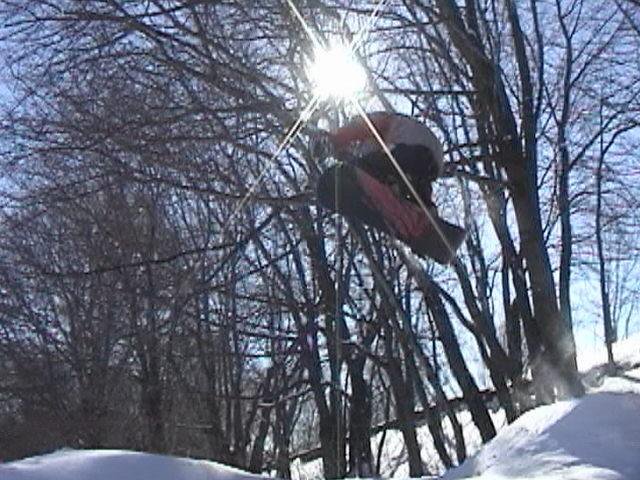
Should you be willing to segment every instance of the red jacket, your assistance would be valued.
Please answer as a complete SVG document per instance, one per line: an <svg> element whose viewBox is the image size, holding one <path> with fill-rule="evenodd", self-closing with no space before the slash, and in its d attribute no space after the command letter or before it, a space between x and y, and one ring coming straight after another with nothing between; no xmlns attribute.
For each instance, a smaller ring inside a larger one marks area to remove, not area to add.
<svg viewBox="0 0 640 480"><path fill-rule="evenodd" d="M442 145L435 135L427 126L408 116L383 112L375 112L367 115L381 138L390 149L399 144L414 145L421 145L427 147L431 152L439 167L441 173L444 161ZM331 141L338 150L350 148L357 146L359 155L365 155L373 151L382 150L381 145L365 120L359 117L353 121L331 133Z"/></svg>

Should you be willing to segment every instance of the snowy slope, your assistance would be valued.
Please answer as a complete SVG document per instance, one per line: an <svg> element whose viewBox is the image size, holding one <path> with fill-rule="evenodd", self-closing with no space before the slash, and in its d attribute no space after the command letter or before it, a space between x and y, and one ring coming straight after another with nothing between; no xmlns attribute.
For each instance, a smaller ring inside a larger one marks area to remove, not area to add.
<svg viewBox="0 0 640 480"><path fill-rule="evenodd" d="M502 410L491 414L499 433L493 441L481 448L481 440L467 412L460 412L459 417L464 429L468 452L479 452L459 468L446 473L442 480L469 478L480 480L510 479L617 480L640 480L640 368L640 333L614 345L615 358L618 364L627 369L634 365L637 370L628 370L616 377L604 377L604 363L607 357L604 346L582 352L578 360L590 393L582 399L541 407L525 414L512 425L507 425ZM383 460L382 477L402 479L408 477L408 468L402 435L397 431L389 431L382 456ZM422 449L422 458L429 473L442 470L427 427L419 427L418 435ZM295 480L320 479L322 470L320 459L306 464L294 463L291 470ZM379 436L373 439L374 453L377 452Z"/></svg>
<svg viewBox="0 0 640 480"><path fill-rule="evenodd" d="M562 402L537 408L527 413L510 425L503 427L495 438L461 466L446 473L441 480L456 480L464 478L479 480L524 480L539 479L562 480L640 480L640 334L616 346L616 359L628 369L614 377L602 377L603 368L593 367L586 379L592 387L588 395L581 399ZM265 478L211 462L116 450L86 451L65 450L48 455L0 465L0 480L253 480ZM307 469L308 465L292 469L298 478L319 478L319 468ZM401 475L400 468L384 476Z"/></svg>
<svg viewBox="0 0 640 480"><path fill-rule="evenodd" d="M505 427L493 441L482 449L478 455L444 476L443 480L450 480L471 477L484 480L503 477L509 478L582 479L640 480L640 395L629 393L600 392L590 395L579 401L572 401L539 408L524 415L511 425Z"/></svg>
<svg viewBox="0 0 640 480"><path fill-rule="evenodd" d="M614 344L614 358L617 363L623 365L636 364L640 364L640 332L629 337ZM578 352L577 359L579 370L586 373L588 370L605 364L607 360L607 353L602 341L599 344L587 349Z"/></svg>
<svg viewBox="0 0 640 480"><path fill-rule="evenodd" d="M600 386L595 387L583 398L540 407L525 414L512 424L503 428L495 438L461 466L446 473L441 480L455 480L466 478L477 480L513 479L594 480L640 480L640 367L640 336L620 344L616 357L621 363L636 366L616 376L597 380Z"/></svg>
<svg viewBox="0 0 640 480"><path fill-rule="evenodd" d="M254 480L266 477L250 474L212 462L177 458L136 452L112 450L64 450L55 453L0 465L0 480L7 480Z"/></svg>

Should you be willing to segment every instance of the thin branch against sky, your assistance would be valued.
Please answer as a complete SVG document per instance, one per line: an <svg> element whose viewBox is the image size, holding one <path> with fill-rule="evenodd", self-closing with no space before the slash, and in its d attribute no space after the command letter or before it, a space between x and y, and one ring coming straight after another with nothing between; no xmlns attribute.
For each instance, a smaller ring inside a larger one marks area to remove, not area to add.
<svg viewBox="0 0 640 480"><path fill-rule="evenodd" d="M248 200L253 194L264 178L270 167L275 161L280 154L293 140L312 116L320 104L320 96L317 92L303 110L294 124L287 132L284 138L278 146L265 167L236 207L227 221L227 224L233 220L239 212L246 204ZM367 22L354 36L349 46L351 50L358 48L366 38L383 8L386 0L380 0L376 5L369 17ZM291 0L286 0L293 13L300 23L315 48L326 48L314 33L296 6Z"/></svg>

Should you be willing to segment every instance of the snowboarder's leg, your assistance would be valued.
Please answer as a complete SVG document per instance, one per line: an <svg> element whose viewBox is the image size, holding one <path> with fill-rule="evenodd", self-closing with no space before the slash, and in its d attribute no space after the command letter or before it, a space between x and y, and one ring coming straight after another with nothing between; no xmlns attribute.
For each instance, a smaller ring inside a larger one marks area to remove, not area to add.
<svg viewBox="0 0 640 480"><path fill-rule="evenodd" d="M432 182L438 177L439 171L439 167L432 154L427 147L420 145L413 145L399 144L392 151L400 167L410 181L413 188L427 208L435 210L435 206L432 200ZM399 178L400 182L399 187L402 195L409 200L418 203L406 183Z"/></svg>
<svg viewBox="0 0 640 480"><path fill-rule="evenodd" d="M421 145L414 145L398 144L390 151L400 168L405 174L415 190L428 208L435 209L432 199L432 183L439 175L439 166L428 148ZM376 151L358 159L355 165L385 184L391 185L395 193L401 197L418 203L386 153L382 151Z"/></svg>
<svg viewBox="0 0 640 480"><path fill-rule="evenodd" d="M464 239L465 234L464 230L441 219L436 215L426 216L420 206L395 194L390 186L381 182L361 169L345 164L337 164L323 173L318 182L318 199L323 206L352 220L358 221L390 234L409 245L416 254L430 257L442 264L449 263L455 256L455 252Z"/></svg>
<svg viewBox="0 0 640 480"><path fill-rule="evenodd" d="M363 170L347 164L337 164L323 173L318 183L318 197L321 204L329 209L388 233L409 244L414 243L420 238L427 233L435 218L430 219L415 202L409 202L395 194L391 186L380 181Z"/></svg>
<svg viewBox="0 0 640 480"><path fill-rule="evenodd" d="M402 240L408 241L423 234L427 228L428 219L415 204L404 201L394 193L390 186L381 182L363 170L346 164L337 164L323 173L318 182L318 197L321 204L327 208L391 234Z"/></svg>
<svg viewBox="0 0 640 480"><path fill-rule="evenodd" d="M318 180L318 199L323 206L352 220L358 221L394 236L408 245L417 254L430 257L442 264L448 263L455 257L455 253L465 236L464 230L441 219L436 215L427 216L415 202L411 202L396 195L390 186L379 181L361 169L345 164L338 164L328 169Z"/></svg>
<svg viewBox="0 0 640 480"><path fill-rule="evenodd" d="M354 218L378 229L388 232L387 224L381 211L372 207L362 185L359 181L356 167L343 163L338 163L325 171L318 180L317 191L320 204L331 211L344 214L349 217Z"/></svg>

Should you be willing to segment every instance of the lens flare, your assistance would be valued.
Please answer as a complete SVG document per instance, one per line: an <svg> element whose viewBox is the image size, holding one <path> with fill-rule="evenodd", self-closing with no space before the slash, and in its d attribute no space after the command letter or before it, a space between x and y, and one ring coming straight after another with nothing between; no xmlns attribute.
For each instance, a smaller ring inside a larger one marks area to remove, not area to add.
<svg viewBox="0 0 640 480"><path fill-rule="evenodd" d="M366 74L363 68L357 60L349 47L341 43L334 43L328 49L320 48L315 51L314 59L308 67L307 72L309 79L313 85L314 91L321 99L333 98L338 100L353 98L365 89L367 82Z"/></svg>

